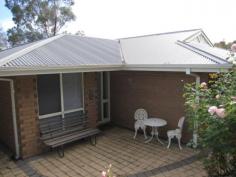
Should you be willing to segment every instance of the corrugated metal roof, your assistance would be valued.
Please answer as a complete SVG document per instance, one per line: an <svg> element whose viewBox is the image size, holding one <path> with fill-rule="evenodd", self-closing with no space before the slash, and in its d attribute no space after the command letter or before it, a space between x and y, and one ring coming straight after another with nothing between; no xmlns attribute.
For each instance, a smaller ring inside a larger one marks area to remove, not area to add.
<svg viewBox="0 0 236 177"><path fill-rule="evenodd" d="M187 64L185 65L194 64L224 64L228 62L222 59L222 60L218 59L218 53L215 51L219 50L210 46L192 43L191 46L187 46L191 44L189 43L180 42L183 41L190 36L192 36L197 33L199 33L199 30L194 30L192 31L182 31L174 33L170 33L158 35L144 36L132 38L121 39L120 41L123 54L125 61L126 65L155 64L161 64L159 65L166 64L180 64L178 65ZM200 50L204 48L201 46L205 46L204 50L215 53L215 57L206 52L200 52ZM191 48L192 50L188 49Z"/></svg>
<svg viewBox="0 0 236 177"><path fill-rule="evenodd" d="M201 34L201 30L189 30L185 31L181 31L142 36L120 39L120 41L87 37L82 37L74 35L61 35L10 49L0 52L0 75L11 75L11 73L16 72L15 74L47 73L62 72L94 71L113 70L124 70L128 68L133 70L138 69L143 65L148 71L147 67L155 67L163 70L170 71L175 67L182 68L181 71L187 68L200 68L204 66L204 71L208 68L220 68L224 67L228 69L230 67L225 59L226 51L192 42L187 42L186 39L192 38L198 34Z"/></svg>
<svg viewBox="0 0 236 177"><path fill-rule="evenodd" d="M227 50L215 47L211 47L207 45L199 43L193 42L189 43L189 45L190 45L196 49L201 51L205 52L205 53L217 58L219 58L220 61L221 59L220 63L225 63L227 58L229 57L229 51L227 51Z"/></svg>
<svg viewBox="0 0 236 177"><path fill-rule="evenodd" d="M119 45L118 41L103 39L85 37L81 37L74 35L65 35L61 37L31 51L6 63L1 67L66 67L70 66L93 65L122 65L121 59Z"/></svg>
<svg viewBox="0 0 236 177"><path fill-rule="evenodd" d="M18 52L35 44L41 41L36 41L38 42L34 42L21 45L11 48L3 50L4 51L0 51L0 61L6 57L12 54L13 53Z"/></svg>
<svg viewBox="0 0 236 177"><path fill-rule="evenodd" d="M138 36L128 37L124 38L120 38L120 40L127 39L138 38L147 37L156 36L165 35L169 35L178 33L180 35L178 36L183 38L178 40L184 40L190 37L198 32L203 31L200 29L190 29L190 30L174 31L161 33L151 34L144 35Z"/></svg>

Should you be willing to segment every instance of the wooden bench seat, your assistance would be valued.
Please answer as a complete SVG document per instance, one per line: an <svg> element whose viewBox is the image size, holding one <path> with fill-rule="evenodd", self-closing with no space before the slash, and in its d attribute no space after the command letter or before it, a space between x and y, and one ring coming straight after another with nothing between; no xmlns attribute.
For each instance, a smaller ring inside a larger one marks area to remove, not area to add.
<svg viewBox="0 0 236 177"><path fill-rule="evenodd" d="M91 137L98 134L101 131L97 129L86 129L84 130L83 130L75 132L65 134L61 136L49 139L44 141L44 143L48 146L52 147L53 148L69 143L74 141L89 137Z"/></svg>
<svg viewBox="0 0 236 177"><path fill-rule="evenodd" d="M87 115L81 112L77 114L73 114L67 117L63 118L62 118L58 116L50 118L47 118L40 120L40 129L41 139L44 143L47 146L51 148L57 148L58 155L61 157L64 157L64 145L82 139L86 138L90 138L90 141L92 145L96 145L96 135L101 132L100 131L99 129L95 128L89 128L88 126Z"/></svg>

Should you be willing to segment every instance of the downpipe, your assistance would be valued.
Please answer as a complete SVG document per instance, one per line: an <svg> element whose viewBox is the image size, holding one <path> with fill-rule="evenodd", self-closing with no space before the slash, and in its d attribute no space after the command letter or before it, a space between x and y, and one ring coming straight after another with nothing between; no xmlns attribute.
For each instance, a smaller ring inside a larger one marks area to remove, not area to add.
<svg viewBox="0 0 236 177"><path fill-rule="evenodd" d="M198 131L197 133L198 127L198 123L196 119L193 123L193 130L194 128L193 133L193 148L197 148L198 144ZM199 84L200 86L200 77L199 75L195 73L191 73L190 69L188 70L186 70L186 74L191 76L195 77L196 88ZM199 98L197 98L197 103L199 100Z"/></svg>
<svg viewBox="0 0 236 177"><path fill-rule="evenodd" d="M11 79L0 78L0 82L1 81L9 82L10 83L11 95L12 112L13 124L14 135L15 147L16 155L15 153L15 158L16 160L20 158L20 147L19 142L18 131L17 122L16 115L15 98L14 81Z"/></svg>

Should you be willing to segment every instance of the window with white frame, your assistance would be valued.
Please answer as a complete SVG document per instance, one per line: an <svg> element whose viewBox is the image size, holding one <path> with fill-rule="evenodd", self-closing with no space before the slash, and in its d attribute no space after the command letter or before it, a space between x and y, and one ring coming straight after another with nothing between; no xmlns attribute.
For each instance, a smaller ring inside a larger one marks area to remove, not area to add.
<svg viewBox="0 0 236 177"><path fill-rule="evenodd" d="M81 73L70 73L68 74L60 74L42 75L38 76L37 82L38 96L39 114L39 118L47 118L57 116L61 116L62 118L66 117L67 114L71 113L75 113L83 110L83 77Z"/></svg>

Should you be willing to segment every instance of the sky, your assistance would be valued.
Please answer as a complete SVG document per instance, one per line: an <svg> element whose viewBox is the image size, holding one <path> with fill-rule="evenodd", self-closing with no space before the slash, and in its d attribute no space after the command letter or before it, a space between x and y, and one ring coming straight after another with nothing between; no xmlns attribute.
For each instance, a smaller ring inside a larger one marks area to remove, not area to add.
<svg viewBox="0 0 236 177"><path fill-rule="evenodd" d="M10 10L9 10L4 6L5 2L5 0L0 0L0 25L5 31L9 28L11 28L14 24L12 20L11 21L12 17Z"/></svg>
<svg viewBox="0 0 236 177"><path fill-rule="evenodd" d="M98 0L75 0L75 4L73 7L73 11L77 17L76 21L67 24L63 29L69 32L74 33L80 30L84 31L86 36L114 39L125 37L159 33L164 32L183 30L200 28L203 29L212 42L216 42L224 40L228 42L231 41L236 40L236 0ZM4 7L4 0L0 0L0 25L6 30L13 25L10 11Z"/></svg>

